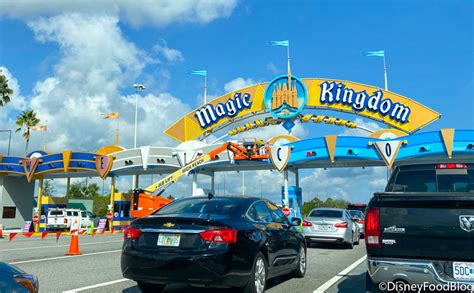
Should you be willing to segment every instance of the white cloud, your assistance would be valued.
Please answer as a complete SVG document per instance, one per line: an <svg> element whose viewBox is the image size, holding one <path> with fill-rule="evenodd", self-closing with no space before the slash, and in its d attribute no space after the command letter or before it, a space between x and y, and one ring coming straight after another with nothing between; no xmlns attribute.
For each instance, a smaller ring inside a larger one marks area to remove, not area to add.
<svg viewBox="0 0 474 293"><path fill-rule="evenodd" d="M13 95L11 95L11 101L5 105L2 109L6 110L1 112L3 113L2 114L6 113L10 110L12 109L19 110L24 110L26 107L26 101L25 97L20 94L20 87L17 80L12 74L6 67L0 66L0 74L5 76L6 77L9 88L13 90Z"/></svg>
<svg viewBox="0 0 474 293"><path fill-rule="evenodd" d="M376 188L380 190L383 189L384 189L387 184L387 179L385 178L379 178L377 179L372 180L368 183L372 188Z"/></svg>
<svg viewBox="0 0 474 293"><path fill-rule="evenodd" d="M345 128L343 132L338 135L343 136L361 136L366 137L370 135L370 132L360 128ZM367 122L360 118L355 118L354 122L359 126L372 131L376 131L382 129L380 125L376 123L371 121Z"/></svg>
<svg viewBox="0 0 474 293"><path fill-rule="evenodd" d="M145 25L163 27L173 23L193 23L204 24L220 18L226 18L230 16L237 4L237 0L196 0L192 1L186 0L162 0L158 1L146 0L112 0L90 1L70 1L56 0L40 1L18 0L7 0L2 2L2 7L0 14L12 18L25 20L29 21L41 16L48 17L64 13L71 13L76 12L91 15L108 15L118 17L125 22L136 27Z"/></svg>
<svg viewBox="0 0 474 293"><path fill-rule="evenodd" d="M180 62L184 61L183 53L176 49L170 48L167 45L166 41L162 40L161 41L161 42L153 46L153 50L157 53L163 56L168 62L173 63Z"/></svg>
<svg viewBox="0 0 474 293"><path fill-rule="evenodd" d="M43 18L27 23L40 42L54 42L59 44L61 58L53 67L53 74L36 84L29 106L36 111L41 120L48 121L47 141L49 151L59 151L67 148L94 151L100 147L114 142L114 134L117 123L120 130L120 144L126 147L132 147L133 138L135 95L123 96L120 93L123 88L130 87L136 80L146 65L153 61L142 51L124 38L118 24L117 18L110 16L86 16L78 14L56 16L48 19ZM139 98L139 137L138 141L140 145L155 144L167 144L172 141L161 134L163 129L178 116L186 113L190 107L168 93L150 94L145 94ZM101 113L120 112L121 116L119 120L102 120ZM32 145L38 148L41 144L40 136L32 136Z"/></svg>
<svg viewBox="0 0 474 293"><path fill-rule="evenodd" d="M1 74L5 76L7 80L9 88L13 90L13 94L11 96L11 101L0 108L0 153L7 154L9 145L11 150L24 150L24 141L21 136L21 132L15 134L16 127L15 123L16 117L21 111L26 110L28 106L26 98L21 93L19 84L17 80L13 75L8 68L0 66ZM10 139L10 135L9 130L11 133L11 141Z"/></svg>
<svg viewBox="0 0 474 293"><path fill-rule="evenodd" d="M373 193L379 191L383 191L386 184L386 168L382 167L374 167L372 168L328 168L327 170L321 169L312 170L308 175L303 175L300 181L305 195L304 199L307 200L313 197L318 197L325 200L327 197L340 198L353 202L357 202L366 203Z"/></svg>
<svg viewBox="0 0 474 293"><path fill-rule="evenodd" d="M227 82L224 86L224 90L227 92L231 92L250 86L256 84L256 83L253 79L249 78L247 79L240 77L238 77L229 82Z"/></svg>

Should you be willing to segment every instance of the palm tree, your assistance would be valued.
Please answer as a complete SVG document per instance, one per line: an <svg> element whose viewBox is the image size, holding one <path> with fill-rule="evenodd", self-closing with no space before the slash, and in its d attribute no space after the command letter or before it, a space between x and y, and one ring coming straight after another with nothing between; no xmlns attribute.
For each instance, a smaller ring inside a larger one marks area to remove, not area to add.
<svg viewBox="0 0 474 293"><path fill-rule="evenodd" d="M25 110L17 116L16 123L16 124L19 128L15 131L17 132L21 131L23 127L24 129L22 136L26 140L25 155L27 154L28 150L28 146L30 137L30 133L31 127L36 126L39 124L40 120L36 117L36 113L32 110Z"/></svg>
<svg viewBox="0 0 474 293"><path fill-rule="evenodd" d="M9 88L8 84L8 80L6 78L2 73L0 69L0 107L4 106L6 103L10 102L11 98L11 95L13 95L13 90Z"/></svg>

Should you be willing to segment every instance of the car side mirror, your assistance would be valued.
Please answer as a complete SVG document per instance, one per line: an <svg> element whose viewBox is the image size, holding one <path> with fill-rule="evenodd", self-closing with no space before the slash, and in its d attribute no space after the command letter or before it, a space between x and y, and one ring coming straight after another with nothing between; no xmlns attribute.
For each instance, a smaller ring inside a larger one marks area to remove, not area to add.
<svg viewBox="0 0 474 293"><path fill-rule="evenodd" d="M295 217L291 219L291 226L300 226L302 222L300 218L295 218Z"/></svg>

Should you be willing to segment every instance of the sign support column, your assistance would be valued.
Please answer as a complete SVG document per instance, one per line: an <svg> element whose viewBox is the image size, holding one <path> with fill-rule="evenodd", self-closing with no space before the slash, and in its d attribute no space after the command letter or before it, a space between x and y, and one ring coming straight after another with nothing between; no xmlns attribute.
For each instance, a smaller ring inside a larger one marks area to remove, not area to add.
<svg viewBox="0 0 474 293"><path fill-rule="evenodd" d="M212 172L211 177L211 186L212 194L215 195L215 172Z"/></svg>
<svg viewBox="0 0 474 293"><path fill-rule="evenodd" d="M294 173L295 175L295 183L296 187L299 187L299 169L295 169Z"/></svg>
<svg viewBox="0 0 474 293"><path fill-rule="evenodd" d="M109 230L112 231L113 223L114 204L115 184L115 176L113 176L112 178L111 176L110 194L110 207L109 212L112 213L112 220L109 221Z"/></svg>
<svg viewBox="0 0 474 293"><path fill-rule="evenodd" d="M289 186L288 181L288 170L284 170L283 175L284 173L284 198L283 203L285 207L289 207L289 194L288 190Z"/></svg>
<svg viewBox="0 0 474 293"><path fill-rule="evenodd" d="M198 176L197 172L195 172L193 173L192 186L192 196L197 196L197 174Z"/></svg>
<svg viewBox="0 0 474 293"><path fill-rule="evenodd" d="M41 212L43 193L43 179L39 179L38 184L37 203L37 214L39 218L40 219L41 219ZM35 232L39 232L40 226L40 220L38 220L38 223L35 224Z"/></svg>

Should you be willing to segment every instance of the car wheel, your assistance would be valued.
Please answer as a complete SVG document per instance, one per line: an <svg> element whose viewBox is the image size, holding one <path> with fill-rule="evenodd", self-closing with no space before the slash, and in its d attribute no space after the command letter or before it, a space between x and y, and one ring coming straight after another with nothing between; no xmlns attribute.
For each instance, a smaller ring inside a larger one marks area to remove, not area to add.
<svg viewBox="0 0 474 293"><path fill-rule="evenodd" d="M307 264L307 253L305 248L304 245L301 245L300 250L298 256L298 264L296 269L294 272L294 276L298 278L302 278L305 276Z"/></svg>
<svg viewBox="0 0 474 293"><path fill-rule="evenodd" d="M358 236L356 236L356 240L355 244L358 245L360 244L360 233L359 232L355 234Z"/></svg>
<svg viewBox="0 0 474 293"><path fill-rule="evenodd" d="M161 292L166 286L167 285L159 284L154 284L142 282L137 282L137 284L141 292L148 293L157 292Z"/></svg>
<svg viewBox="0 0 474 293"><path fill-rule="evenodd" d="M246 293L261 293L265 292L266 281L268 274L268 266L265 258L263 254L259 251L255 259L253 268L249 280L248 284L239 291Z"/></svg>

